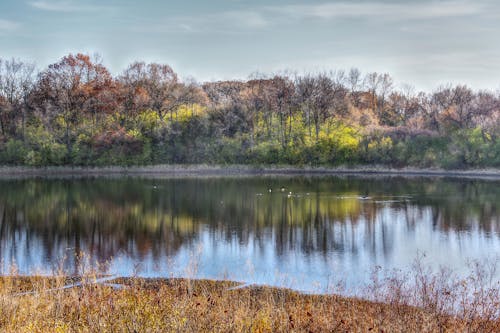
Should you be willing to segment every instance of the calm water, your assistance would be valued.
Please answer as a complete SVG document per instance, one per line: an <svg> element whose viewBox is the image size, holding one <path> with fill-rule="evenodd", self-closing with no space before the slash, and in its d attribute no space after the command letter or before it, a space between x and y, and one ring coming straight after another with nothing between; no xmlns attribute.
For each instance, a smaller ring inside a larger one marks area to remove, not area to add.
<svg viewBox="0 0 500 333"><path fill-rule="evenodd" d="M110 273L121 275L162 276L185 276L205 278L227 278L235 280L284 286L311 291L323 291L338 280L344 280L350 289L367 282L374 267L407 269L419 253L426 253L425 261L434 266L445 265L459 272L465 272L466 260L490 258L500 252L500 181L410 178L302 177L250 177L245 178L144 179L138 178L55 180L37 179L0 181L0 255L4 272L15 263L21 273L46 272L61 266L70 273L78 273L81 265L75 254L82 251L94 260L106 262Z"/></svg>

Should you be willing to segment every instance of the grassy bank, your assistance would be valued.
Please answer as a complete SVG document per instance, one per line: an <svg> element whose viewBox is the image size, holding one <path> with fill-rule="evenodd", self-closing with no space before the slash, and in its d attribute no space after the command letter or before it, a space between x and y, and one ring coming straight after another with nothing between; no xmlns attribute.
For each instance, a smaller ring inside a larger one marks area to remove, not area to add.
<svg viewBox="0 0 500 333"><path fill-rule="evenodd" d="M335 167L330 168L324 167L298 167L283 165L272 166L266 165L255 166L243 165L201 165L166 165L126 167L117 166L99 167L26 167L22 166L16 167L6 166L0 167L0 177L32 176L36 177L73 176L118 176L122 175L141 176L228 176L263 175L355 175L433 176L487 178L500 179L500 169L483 169L451 170L435 168L389 168L381 166Z"/></svg>
<svg viewBox="0 0 500 333"><path fill-rule="evenodd" d="M499 332L500 320L484 310L496 304L486 302L484 297L480 303L473 304L475 310L464 313L459 316L446 313L432 301L421 307L410 306L403 301L396 288L385 289L385 302L369 301L332 295L306 295L289 290L266 287L234 288L235 283L226 281L175 279L144 279L132 278L111 280L101 283L91 283L96 279L88 276L84 282L62 276L52 278L11 276L0 279L0 330L8 332L71 332L75 331L146 332L348 332ZM429 283L428 288L432 291L433 285Z"/></svg>

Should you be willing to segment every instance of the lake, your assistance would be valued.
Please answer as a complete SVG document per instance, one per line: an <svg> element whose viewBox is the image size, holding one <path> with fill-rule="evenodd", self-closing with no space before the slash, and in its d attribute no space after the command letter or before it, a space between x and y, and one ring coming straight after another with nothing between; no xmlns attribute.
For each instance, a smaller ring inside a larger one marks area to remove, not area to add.
<svg viewBox="0 0 500 333"><path fill-rule="evenodd" d="M341 280L349 288L355 289L367 283L374 268L408 270L418 255L434 268L445 266L465 275L468 260L484 260L500 253L500 181L450 178L347 176L294 176L250 177L143 178L139 177L0 180L0 258L4 275L14 266L23 274L50 273L61 268L69 274L78 274L86 269L80 254L84 252L88 261L103 263L110 274L123 276L212 278L282 286L313 292L325 292Z"/></svg>

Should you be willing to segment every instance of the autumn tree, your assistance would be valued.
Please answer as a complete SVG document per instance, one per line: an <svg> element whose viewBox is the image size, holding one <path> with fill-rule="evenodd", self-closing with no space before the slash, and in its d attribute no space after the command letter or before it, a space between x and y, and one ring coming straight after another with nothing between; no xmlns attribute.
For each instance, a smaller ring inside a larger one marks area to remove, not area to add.
<svg viewBox="0 0 500 333"><path fill-rule="evenodd" d="M162 121L168 113L172 121L178 108L182 105L186 105L197 103L204 104L208 102L207 98L201 87L194 82L190 82L186 84L180 81L177 75L169 65L153 63L147 64L143 62L135 62L128 67L120 77L119 80L122 86L123 104L126 115L132 115L147 108L154 110Z"/></svg>
<svg viewBox="0 0 500 333"><path fill-rule="evenodd" d="M481 91L476 96L474 104L474 109L475 109L473 118L474 126L478 126L482 129L484 138L487 139L487 137L494 142L497 141L500 134L500 96L496 96L494 93L486 91Z"/></svg>
<svg viewBox="0 0 500 333"><path fill-rule="evenodd" d="M41 73L35 89L35 99L39 108L48 119L52 127L64 127L64 139L69 155L71 154L75 131L82 117L87 116L97 119L100 113L111 111L116 102L110 95L110 91L113 84L113 80L109 72L102 64L93 61L90 56L82 54L70 55L64 57L57 63L51 65Z"/></svg>
<svg viewBox="0 0 500 333"><path fill-rule="evenodd" d="M208 98L210 107L215 108L219 106L227 106L234 103L238 103L240 100L242 91L246 89L248 85L249 86L253 86L252 81L247 82L249 83L238 81L219 81L215 82L208 82L203 84L202 88Z"/></svg>
<svg viewBox="0 0 500 333"><path fill-rule="evenodd" d="M430 127L441 130L445 130L448 128L469 128L473 126L473 122L474 115L478 110L474 107L475 95L473 91L466 86L459 85L454 87L450 85L440 87L432 93L426 102L426 107L425 109Z"/></svg>
<svg viewBox="0 0 500 333"><path fill-rule="evenodd" d="M390 93L387 99L386 106L383 110L381 116L381 122L386 125L393 126L402 126L409 125L410 119L411 119L420 113L421 109L420 98L415 92L413 87L409 85L403 85L402 89L398 91L394 91Z"/></svg>
<svg viewBox="0 0 500 333"><path fill-rule="evenodd" d="M396 86L389 74L369 73L365 76L357 69L304 74L254 75L247 80L208 82L201 85L194 80L181 80L170 66L163 64L134 62L116 80L102 64L99 58L81 54L70 54L37 75L33 65L16 60L0 61L0 163L43 165L77 164L82 165L106 164L179 163L226 161L230 163L356 163L360 161L431 166L457 167L482 165L496 166L500 161L498 136L500 132L500 96L498 92L473 90L463 85L447 85L429 93L416 91L409 86Z"/></svg>
<svg viewBox="0 0 500 333"><path fill-rule="evenodd" d="M121 113L122 115L122 127L125 121L129 120L133 117L140 111L147 108L150 102L150 97L145 87L147 78L145 64L141 62L135 62L128 67L118 79L121 99L123 108Z"/></svg>

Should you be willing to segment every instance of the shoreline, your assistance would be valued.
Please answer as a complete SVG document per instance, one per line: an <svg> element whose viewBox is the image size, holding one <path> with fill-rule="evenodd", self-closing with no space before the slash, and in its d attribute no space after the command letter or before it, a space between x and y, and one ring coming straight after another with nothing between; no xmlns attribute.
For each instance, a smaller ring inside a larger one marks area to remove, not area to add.
<svg viewBox="0 0 500 333"><path fill-rule="evenodd" d="M217 176L221 177L228 176L301 176L383 176L414 177L451 177L455 178L500 179L500 169L486 169L452 170L428 168L402 168L398 169L379 166L339 167L305 167L283 166L221 165L166 165L122 167L118 166L96 167L80 167L64 166L44 167L0 166L0 178L14 178L49 177L47 178L126 176L143 177L196 177Z"/></svg>

